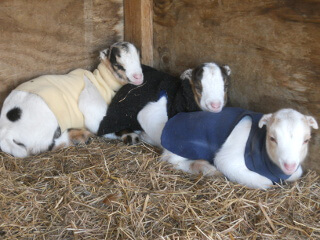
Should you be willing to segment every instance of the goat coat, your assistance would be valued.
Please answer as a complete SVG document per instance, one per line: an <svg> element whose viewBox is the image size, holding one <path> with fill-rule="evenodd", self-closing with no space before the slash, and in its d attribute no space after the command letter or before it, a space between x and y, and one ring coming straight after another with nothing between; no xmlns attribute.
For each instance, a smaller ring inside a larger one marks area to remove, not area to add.
<svg viewBox="0 0 320 240"><path fill-rule="evenodd" d="M213 164L215 156L235 127L246 115L252 118L252 125L245 149L245 163L248 169L268 178L274 183L278 183L291 177L283 173L281 169L277 165L272 162L267 153L265 141L266 137L266 127L259 128L258 124L263 114L254 112L239 108L226 107L219 113L202 112L186 113L180 113L168 121L163 130L161 138L161 143L164 148L177 155L193 160L206 160Z"/></svg>
<svg viewBox="0 0 320 240"><path fill-rule="evenodd" d="M125 129L138 130L142 130L142 129L137 119L138 112L150 102L157 101L159 98L161 91L165 91L167 95L167 113L169 118L180 112L184 111L188 112L193 111L201 111L194 99L190 83L188 80L182 80L155 69L148 66L142 65L142 68L144 76L144 83L139 86L128 84L122 87L116 94L109 106L106 115L101 122L99 127L98 134L100 136L105 134L117 132Z"/></svg>
<svg viewBox="0 0 320 240"><path fill-rule="evenodd" d="M100 94L106 102L107 104L111 102L111 100L115 93L122 85L113 75L109 69L102 63L100 63L97 69L93 73L83 69L76 69L65 75L44 75L19 85L15 90L28 92L40 96L45 102L56 117L62 132L69 128L85 128L83 115L79 109L78 104L79 97L85 85L84 78L86 76L98 90Z"/></svg>

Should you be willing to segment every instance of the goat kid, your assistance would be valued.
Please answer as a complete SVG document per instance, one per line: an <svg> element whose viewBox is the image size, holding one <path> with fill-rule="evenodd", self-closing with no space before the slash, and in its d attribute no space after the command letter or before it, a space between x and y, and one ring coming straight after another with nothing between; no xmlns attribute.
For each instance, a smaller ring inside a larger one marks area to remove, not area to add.
<svg viewBox="0 0 320 240"><path fill-rule="evenodd" d="M239 108L225 108L219 113L198 112L192 113L180 113L168 121L162 132L162 144L165 149L160 159L174 164L175 168L192 173L201 173L212 176L220 172L230 180L249 187L265 189L270 187L275 183L279 183L283 181L294 181L301 177L302 171L301 164L306 157L311 136L311 128L318 129L318 124L313 117L304 115L292 109L283 109L271 114L264 114L256 113Z"/></svg>
<svg viewBox="0 0 320 240"><path fill-rule="evenodd" d="M227 92L229 80L229 77L231 73L229 66L225 65L221 67L214 63L204 63L194 69L195 70L188 69L181 75L181 79L190 84L192 90L192 94L187 95L186 98L195 102L199 110L216 113L220 112L227 101ZM141 136L142 140L156 146L161 147L161 140L160 140L163 127L168 120L179 112L188 112L197 111L196 108L191 111L188 109L178 107L174 115L167 111L168 99L165 97L161 97L158 101L147 104L138 114L137 118L143 130ZM177 107L175 102L171 105Z"/></svg>
<svg viewBox="0 0 320 240"><path fill-rule="evenodd" d="M46 151L81 143L87 142L91 134L96 132L109 103L117 90L122 86L127 83L138 85L143 83L143 78L138 51L131 43L125 42L118 42L100 53L101 62L95 71L91 72L83 69L77 69L65 75L47 75L38 77L20 85L14 90L9 95L5 100L2 109L0 117L0 146L1 150L16 157L25 157ZM87 131L85 128L89 129L91 132Z"/></svg>
<svg viewBox="0 0 320 240"><path fill-rule="evenodd" d="M107 113L100 125L98 135L103 135L109 137L118 137L113 134L115 131L125 142L134 143L139 140L138 131L145 130L142 134L143 140L155 145L160 145L160 135L153 132L149 132L148 124L149 120L153 126L156 122L160 123L172 117L180 112L188 112L204 110L204 111L219 112L226 103L227 95L228 78L231 72L228 66L221 67L214 63L205 63L192 70L190 69L184 72L179 79L147 66L143 66L143 71L145 83L137 87L127 85L119 90L109 106ZM167 96L166 103L162 104L162 98L158 99L162 92ZM136 133L127 133L128 128L132 132L133 129Z"/></svg>

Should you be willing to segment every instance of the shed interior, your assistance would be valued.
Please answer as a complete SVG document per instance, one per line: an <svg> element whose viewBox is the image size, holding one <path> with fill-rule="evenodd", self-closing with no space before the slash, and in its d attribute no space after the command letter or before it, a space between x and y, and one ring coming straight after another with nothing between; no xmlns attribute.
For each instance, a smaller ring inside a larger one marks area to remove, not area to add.
<svg viewBox="0 0 320 240"><path fill-rule="evenodd" d="M228 64L232 71L228 104L266 113L289 107L315 117L320 124L320 30L320 2L316 0L270 0L266 1L238 0L57 0L1 0L0 5L0 83L0 107L11 90L21 83L44 74L63 74L80 67L91 70L98 64L98 52L119 40L133 41L141 50L142 62L163 71L176 75L203 62L215 61L220 64ZM305 168L311 170L299 184L285 186L285 195L279 195L280 188L266 192L243 188L222 179L224 185L218 185L223 197L226 190L235 194L223 200L225 205L209 210L218 215L217 219L211 214L209 219L205 218L199 205L187 205L206 196L215 197L215 182L202 177L189 176L160 163L151 163L159 157L156 150L147 145L128 147L109 141L94 139L93 145L64 150L57 153L48 153L22 160L0 153L0 237L34 239L157 239L233 239L237 238L286 239L315 239L320 236L319 215L319 172L320 130L314 131ZM105 155L115 164L109 172L106 160ZM246 208L256 210L249 213L236 212ZM179 182L180 190L174 185L167 185L171 181ZM230 210L228 215L220 215L219 210ZM205 206L213 206L211 200L206 198ZM122 162L114 163L114 156L119 156ZM285 205L276 204L279 198ZM137 152L131 157L127 155L133 151ZM62 190L50 191L57 186ZM171 205L178 200L181 205ZM222 222L220 227L211 227ZM92 234L99 230L101 235ZM134 176L141 176L142 181ZM204 188L210 185L207 192Z"/></svg>

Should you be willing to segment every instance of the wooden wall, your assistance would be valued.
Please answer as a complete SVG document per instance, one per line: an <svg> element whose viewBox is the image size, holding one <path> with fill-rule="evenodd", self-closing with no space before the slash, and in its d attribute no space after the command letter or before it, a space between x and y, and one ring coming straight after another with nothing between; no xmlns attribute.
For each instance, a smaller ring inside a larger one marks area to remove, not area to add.
<svg viewBox="0 0 320 240"><path fill-rule="evenodd" d="M154 66L174 74L179 74L186 69L207 61L215 61L221 64L228 64L232 70L232 82L230 94L230 104L262 112L270 112L285 107L293 107L304 113L315 116L320 125L320 0L268 0L264 1L244 0L204 0L200 1L188 0L154 0ZM320 149L320 130L314 132L307 167L316 169L320 171L319 157Z"/></svg>
<svg viewBox="0 0 320 240"><path fill-rule="evenodd" d="M107 47L114 42L123 39L123 0L9 0L0 0L0 52L1 56L0 61L0 106L10 90L22 82L43 74L62 74L79 67L90 69L94 68L98 62L98 51Z"/></svg>

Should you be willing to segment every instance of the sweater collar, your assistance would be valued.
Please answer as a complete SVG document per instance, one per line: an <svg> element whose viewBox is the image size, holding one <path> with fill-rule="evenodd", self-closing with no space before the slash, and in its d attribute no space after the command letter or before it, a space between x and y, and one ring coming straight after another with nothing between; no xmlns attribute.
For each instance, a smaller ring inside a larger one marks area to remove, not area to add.
<svg viewBox="0 0 320 240"><path fill-rule="evenodd" d="M249 169L262 175L270 179L274 183L279 183L284 180L288 179L292 175L287 175L274 163L272 161L268 155L265 142L266 136L266 127L260 128L258 126L258 122L253 119L252 123L252 127L250 133L246 147L246 164Z"/></svg>
<svg viewBox="0 0 320 240"><path fill-rule="evenodd" d="M125 84L121 82L117 79L106 65L106 63L102 62L98 65L97 69L99 70L99 71L104 81L110 88L111 89L116 92L117 91Z"/></svg>

